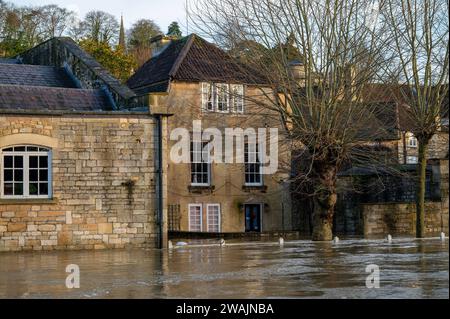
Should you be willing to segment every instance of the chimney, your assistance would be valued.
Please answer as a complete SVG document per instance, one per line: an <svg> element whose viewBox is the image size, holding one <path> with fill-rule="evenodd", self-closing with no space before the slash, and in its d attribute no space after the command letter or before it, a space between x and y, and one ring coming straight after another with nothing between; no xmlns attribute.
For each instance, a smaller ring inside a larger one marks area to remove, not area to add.
<svg viewBox="0 0 450 319"><path fill-rule="evenodd" d="M176 37L164 35L161 34L150 39L151 56L152 58L157 56L163 52L170 44L175 38Z"/></svg>
<svg viewBox="0 0 450 319"><path fill-rule="evenodd" d="M290 75L294 81L301 85L304 85L305 79L305 71L303 62L299 60L293 60L291 61L290 61L288 66Z"/></svg>

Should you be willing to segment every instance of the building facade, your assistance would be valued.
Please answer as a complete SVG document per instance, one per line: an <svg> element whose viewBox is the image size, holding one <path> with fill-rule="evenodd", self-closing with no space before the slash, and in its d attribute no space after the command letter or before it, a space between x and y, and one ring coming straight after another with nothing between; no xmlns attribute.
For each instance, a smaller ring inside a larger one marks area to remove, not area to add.
<svg viewBox="0 0 450 319"><path fill-rule="evenodd" d="M265 106L265 99L274 93L255 76L249 76L249 72L242 72L225 52L194 34L181 39L171 39L165 36L154 39L153 57L143 65L127 83L137 95L145 98L153 110L159 109L172 115L168 120L168 130L165 135L169 136L177 128L186 129L192 137L194 121L200 121L203 130L208 129L216 130L225 140L231 129L245 129L277 128L279 132L278 169L272 174L263 174L260 154L253 160L249 160L249 145L244 141L241 145L235 139L235 147L244 148L244 162L221 162L193 159L202 152L202 146L190 143L191 161L187 163L176 163L168 158L168 216L169 230L180 232L209 233L231 233L287 231L292 229L290 200L288 180L290 167L290 155L283 139L281 122L278 113ZM178 141L176 137L169 142L168 153ZM202 143L208 143L209 139L204 139Z"/></svg>
<svg viewBox="0 0 450 319"><path fill-rule="evenodd" d="M0 251L67 249L97 249L136 246L159 247L164 239L163 211L157 210L163 194L157 191L161 180L155 158L162 143L157 132L160 121L145 108L140 108L134 93L115 79L71 40L67 38L54 38L30 50L13 60L0 60L0 169L1 173L0 214Z"/></svg>

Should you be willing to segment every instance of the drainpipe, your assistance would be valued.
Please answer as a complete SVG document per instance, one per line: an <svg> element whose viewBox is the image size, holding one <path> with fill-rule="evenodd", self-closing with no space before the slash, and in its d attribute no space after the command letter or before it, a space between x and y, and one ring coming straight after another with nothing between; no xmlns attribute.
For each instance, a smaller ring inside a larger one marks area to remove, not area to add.
<svg viewBox="0 0 450 319"><path fill-rule="evenodd" d="M156 186L157 190L157 224L159 228L158 241L158 248L164 248L163 239L163 231L164 233L163 224L163 183L162 178L163 176L162 171L163 167L162 162L162 153L163 149L162 144L162 120L161 115L156 115L156 145L157 151L156 164L157 181Z"/></svg>
<svg viewBox="0 0 450 319"><path fill-rule="evenodd" d="M164 140L163 131L164 121L167 121L167 117L174 115L169 113L165 110L157 107L151 107L151 114L155 117L156 123L154 138L157 155L155 156L156 184L157 204L156 202L157 214L158 237L157 248L166 248L167 244L167 234L164 226L166 222L164 219L164 206L166 205L165 200L167 200L164 195L166 191L164 188L164 174L168 174L164 170L164 158L163 153L168 144L164 144Z"/></svg>
<svg viewBox="0 0 450 319"><path fill-rule="evenodd" d="M407 147L406 142L407 144L406 137L406 133L404 132L402 132L403 149L403 164L407 164Z"/></svg>

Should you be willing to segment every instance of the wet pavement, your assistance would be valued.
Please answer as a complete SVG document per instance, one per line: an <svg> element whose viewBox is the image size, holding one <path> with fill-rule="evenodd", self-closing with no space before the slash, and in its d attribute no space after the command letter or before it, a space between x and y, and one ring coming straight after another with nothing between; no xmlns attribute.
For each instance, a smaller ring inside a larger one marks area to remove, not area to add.
<svg viewBox="0 0 450 319"><path fill-rule="evenodd" d="M412 239L397 239L390 244L382 240L342 240L338 243L314 243L305 240L289 241L282 248L276 243L253 242L249 243L227 242L226 247L178 247L170 251L134 249L130 250L28 252L0 253L0 298L449 298L449 269L448 238L444 243L437 239L416 240ZM80 289L66 289L66 267L70 264L77 264L80 269ZM380 288L366 289L366 265L377 264L380 270Z"/></svg>

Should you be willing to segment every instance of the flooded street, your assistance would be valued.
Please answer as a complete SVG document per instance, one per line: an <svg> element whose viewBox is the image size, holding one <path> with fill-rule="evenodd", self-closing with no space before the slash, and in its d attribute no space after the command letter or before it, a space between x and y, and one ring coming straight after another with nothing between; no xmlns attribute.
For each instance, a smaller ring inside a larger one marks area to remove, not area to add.
<svg viewBox="0 0 450 319"><path fill-rule="evenodd" d="M338 243L313 243L309 241L287 241L282 249L275 243L227 243L226 247L178 247L170 251L148 250L68 251L0 253L0 298L449 298L449 273L448 238L444 243L437 239L418 240L408 239L395 239L391 245L382 240L342 240ZM77 264L80 269L80 289L67 289L65 285L66 275L65 269L68 264ZM366 267L370 264L377 264L380 270L380 289L366 289Z"/></svg>

